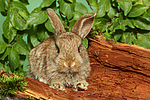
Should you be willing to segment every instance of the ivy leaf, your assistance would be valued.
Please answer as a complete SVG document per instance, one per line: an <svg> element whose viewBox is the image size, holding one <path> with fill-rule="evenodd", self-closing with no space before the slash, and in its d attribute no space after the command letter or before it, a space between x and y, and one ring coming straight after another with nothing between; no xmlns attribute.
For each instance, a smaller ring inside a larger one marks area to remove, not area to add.
<svg viewBox="0 0 150 100"><path fill-rule="evenodd" d="M20 54L24 55L28 55L29 54L29 50L28 46L25 41L21 38L18 38L16 41L18 42L14 43L13 48L15 50Z"/></svg>
<svg viewBox="0 0 150 100"><path fill-rule="evenodd" d="M38 38L41 42L49 37L49 36L46 29L45 29L44 25L39 25L37 28L37 36Z"/></svg>
<svg viewBox="0 0 150 100"><path fill-rule="evenodd" d="M118 4L123 11L124 11L124 15L126 16L130 11L132 7L132 1L130 0L117 0Z"/></svg>
<svg viewBox="0 0 150 100"><path fill-rule="evenodd" d="M13 27L9 21L9 20L8 16L3 23L2 28L3 28L4 36L4 37L8 39L8 43L9 43L13 40L17 33L17 30L13 28Z"/></svg>
<svg viewBox="0 0 150 100"><path fill-rule="evenodd" d="M148 23L148 22L141 19L137 19L135 20L134 21L134 26L136 26L138 28L146 30L150 30L150 23Z"/></svg>
<svg viewBox="0 0 150 100"><path fill-rule="evenodd" d="M2 54L5 50L7 46L7 44L5 42L1 41L0 42L0 54Z"/></svg>
<svg viewBox="0 0 150 100"><path fill-rule="evenodd" d="M117 30L119 31L115 32L113 38L114 38L113 41L116 42L120 39L122 35L122 31L121 30Z"/></svg>
<svg viewBox="0 0 150 100"><path fill-rule="evenodd" d="M43 0L43 2L41 4L41 8L47 7L51 5L55 0Z"/></svg>
<svg viewBox="0 0 150 100"><path fill-rule="evenodd" d="M129 32L124 32L122 35L122 37L120 41L127 44L132 44L132 43L135 38L133 33Z"/></svg>
<svg viewBox="0 0 150 100"><path fill-rule="evenodd" d="M115 9L110 6L109 13L108 11L108 15L112 20L116 14L116 13Z"/></svg>
<svg viewBox="0 0 150 100"><path fill-rule="evenodd" d="M24 4L24 3L19 2L17 1L13 1L11 4L11 9L12 9L16 10L19 15L25 20L27 20L29 15L29 13L27 9ZM11 13L12 13L12 12L11 11Z"/></svg>
<svg viewBox="0 0 150 100"><path fill-rule="evenodd" d="M105 13L109 11L111 5L110 4L110 0L100 0L100 3L99 1L98 6L97 17L102 17L106 14Z"/></svg>
<svg viewBox="0 0 150 100"><path fill-rule="evenodd" d="M50 32L54 33L54 30L50 21L50 19L48 19L45 24L46 29Z"/></svg>
<svg viewBox="0 0 150 100"><path fill-rule="evenodd" d="M150 22L150 14L147 12L146 12L142 15L142 19L143 18Z"/></svg>
<svg viewBox="0 0 150 100"><path fill-rule="evenodd" d="M4 60L8 55L10 52L11 48L6 48L6 51L2 54L0 54L0 60Z"/></svg>
<svg viewBox="0 0 150 100"><path fill-rule="evenodd" d="M68 19L71 19L73 16L73 9L74 9L72 4L64 2L63 0L59 0L60 4L60 11L66 16L67 16Z"/></svg>
<svg viewBox="0 0 150 100"><path fill-rule="evenodd" d="M109 21L111 21L107 18L98 18L100 19L95 19L94 22L94 24L96 28L95 30L97 30L97 29L101 31L102 32L106 31L109 24Z"/></svg>
<svg viewBox="0 0 150 100"><path fill-rule="evenodd" d="M10 65L12 71L15 71L16 68L20 67L20 61L19 63L20 60L19 53L15 50L12 48L8 56L8 58Z"/></svg>
<svg viewBox="0 0 150 100"><path fill-rule="evenodd" d="M5 12L5 0L0 0L0 10L1 12Z"/></svg>
<svg viewBox="0 0 150 100"><path fill-rule="evenodd" d="M137 33L137 39L133 41L135 45L137 45L145 48L150 49L150 33Z"/></svg>
<svg viewBox="0 0 150 100"><path fill-rule="evenodd" d="M27 5L29 4L28 0L18 0L21 2Z"/></svg>
<svg viewBox="0 0 150 100"><path fill-rule="evenodd" d="M28 18L29 13L28 13L27 9L23 3L16 1L15 1L11 3L11 6L9 10L9 15L10 21L14 28L16 28L18 30L25 30L27 27L26 21Z"/></svg>
<svg viewBox="0 0 150 100"><path fill-rule="evenodd" d="M81 3L77 2L75 4L75 11L76 11L80 12L84 14L88 13L88 9Z"/></svg>
<svg viewBox="0 0 150 100"><path fill-rule="evenodd" d="M87 0L91 6L97 7L98 1L99 0Z"/></svg>
<svg viewBox="0 0 150 100"><path fill-rule="evenodd" d="M73 0L65 0L68 2L73 3L75 1Z"/></svg>
<svg viewBox="0 0 150 100"><path fill-rule="evenodd" d="M150 6L150 0L142 0L143 2L146 6Z"/></svg>
<svg viewBox="0 0 150 100"><path fill-rule="evenodd" d="M18 30L25 30L27 27L26 20L23 19L22 16L21 17L19 13L16 12L18 12L17 9L12 9L11 13L12 11L10 18L10 20L14 28L16 28Z"/></svg>
<svg viewBox="0 0 150 100"><path fill-rule="evenodd" d="M119 24L119 18L116 18L113 23L111 27L109 29L113 32L115 32L115 30Z"/></svg>
<svg viewBox="0 0 150 100"><path fill-rule="evenodd" d="M70 29L71 31L71 29L74 25L77 20L83 15L81 12L76 12L78 11L74 12L74 14L73 19L69 21L69 25Z"/></svg>
<svg viewBox="0 0 150 100"><path fill-rule="evenodd" d="M42 11L42 9L38 7L39 8L34 9L29 16L29 19L27 20L27 24L31 25L35 24L38 25L44 23L48 18L46 11Z"/></svg>
<svg viewBox="0 0 150 100"><path fill-rule="evenodd" d="M34 25L33 30L32 28L29 34L29 38L31 42L31 43L33 46L34 47L40 43L38 40L37 36L36 32L37 34L37 29Z"/></svg>
<svg viewBox="0 0 150 100"><path fill-rule="evenodd" d="M129 17L136 17L142 15L149 7L144 6L146 5L141 5L140 4L133 6L128 16Z"/></svg>
<svg viewBox="0 0 150 100"><path fill-rule="evenodd" d="M86 37L82 42L85 47L88 48L88 39Z"/></svg>
<svg viewBox="0 0 150 100"><path fill-rule="evenodd" d="M134 28L135 28L133 22L135 20L131 19L126 19L125 22L129 27Z"/></svg>

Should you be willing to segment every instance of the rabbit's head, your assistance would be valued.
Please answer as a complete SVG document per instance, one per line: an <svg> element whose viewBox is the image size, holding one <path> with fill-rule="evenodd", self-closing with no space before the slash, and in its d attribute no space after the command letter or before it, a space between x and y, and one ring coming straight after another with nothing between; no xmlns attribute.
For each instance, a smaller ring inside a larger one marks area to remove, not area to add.
<svg viewBox="0 0 150 100"><path fill-rule="evenodd" d="M57 67L57 71L61 73L75 73L81 71L85 69L86 64L89 64L88 56L86 50L87 49L83 46L82 41L87 35L91 29L91 28L93 24L95 13L92 13L86 14L80 17L75 24L70 32L66 32L62 23L59 18L56 14L52 9L48 8L47 11L47 13L51 21L52 25L54 29L54 38L56 43L57 51L57 56L54 60L55 63Z"/></svg>

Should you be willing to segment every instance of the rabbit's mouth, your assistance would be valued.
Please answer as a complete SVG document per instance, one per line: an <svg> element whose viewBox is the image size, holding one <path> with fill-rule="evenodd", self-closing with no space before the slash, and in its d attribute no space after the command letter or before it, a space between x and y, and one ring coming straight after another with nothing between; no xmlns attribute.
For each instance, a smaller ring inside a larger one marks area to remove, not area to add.
<svg viewBox="0 0 150 100"><path fill-rule="evenodd" d="M73 69L69 67L70 68L68 68L64 71L62 71L58 70L58 73L63 74L74 74L75 75L79 73L78 71L74 71Z"/></svg>

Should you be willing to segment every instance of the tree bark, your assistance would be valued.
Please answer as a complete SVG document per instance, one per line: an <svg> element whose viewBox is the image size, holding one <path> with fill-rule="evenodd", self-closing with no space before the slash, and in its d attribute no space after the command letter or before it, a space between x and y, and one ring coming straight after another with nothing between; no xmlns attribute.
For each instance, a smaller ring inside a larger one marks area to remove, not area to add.
<svg viewBox="0 0 150 100"><path fill-rule="evenodd" d="M111 40L107 43L105 39L101 36L100 36L96 39L90 39L90 47L89 45L88 51L92 69L90 75L87 80L88 84L89 82L88 90L84 91L77 91L77 92L70 88L66 88L66 91L62 91L54 89L50 89L48 85L33 79L27 77L26 79L28 82L28 87L24 93L23 92L19 92L14 96L26 98L27 96L32 97L37 99L64 100L149 100L150 98L150 50L140 47L134 45L130 45L119 43L115 43Z"/></svg>

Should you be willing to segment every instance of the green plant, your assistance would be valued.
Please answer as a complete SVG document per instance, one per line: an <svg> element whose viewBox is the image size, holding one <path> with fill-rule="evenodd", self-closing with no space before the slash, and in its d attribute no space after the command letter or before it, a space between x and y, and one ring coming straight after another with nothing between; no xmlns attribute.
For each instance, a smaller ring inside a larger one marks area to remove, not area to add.
<svg viewBox="0 0 150 100"><path fill-rule="evenodd" d="M87 0L83 2L85 3L78 2L82 0L43 0L39 7L36 7L30 14L26 7L29 3L28 0L0 0L0 10L3 15L7 17L3 24L3 41L0 41L0 66L5 69L7 73L16 73L20 74L25 75L28 70L28 63L26 66L23 62L28 61L28 54L30 50L41 42L45 39L53 35L53 29L46 13L46 8L50 8L54 9L59 16L64 25L66 30L70 30L78 18L82 15L86 13L93 12L97 13L92 30L91 31L90 36L95 37L95 35L100 34L104 36L108 39L112 39L116 42L121 42L129 44L135 44L139 46L142 46L146 48L150 48L150 5L149 0ZM83 44L88 48L88 39L84 39Z"/></svg>
<svg viewBox="0 0 150 100"><path fill-rule="evenodd" d="M21 77L17 75L10 76L8 75L1 75L0 80L0 93L5 95L10 94L15 94L16 92L16 91L20 90L21 91L25 91L26 87L27 86L28 86L26 81L25 78L26 77Z"/></svg>

